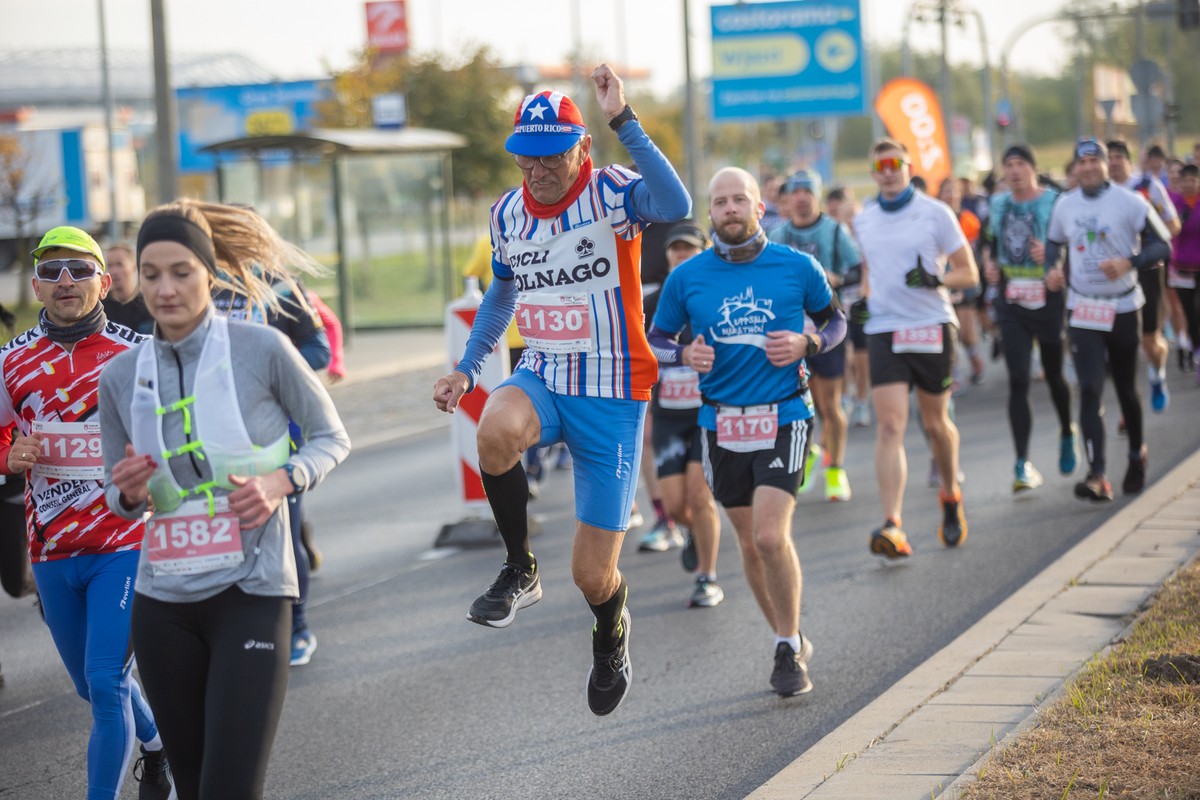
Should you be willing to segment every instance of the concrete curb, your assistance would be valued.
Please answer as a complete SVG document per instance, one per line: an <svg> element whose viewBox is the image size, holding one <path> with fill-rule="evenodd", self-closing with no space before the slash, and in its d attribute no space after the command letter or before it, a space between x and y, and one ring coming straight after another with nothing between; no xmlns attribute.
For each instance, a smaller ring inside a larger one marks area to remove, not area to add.
<svg viewBox="0 0 1200 800"><path fill-rule="evenodd" d="M943 786L964 786L997 742L1032 722L1038 707L1061 692L1068 679L1128 626L1128 615L1138 610L1166 579L1200 552L1199 526L1184 515L1152 521L1194 484L1200 474L1200 451L1188 458L957 638L748 796L753 800L886 797L954 797ZM949 731L942 723L941 740L932 734L926 722L914 725L917 714L927 717L952 710L962 717L948 722L967 724L966 711L980 711L969 723L993 727L980 743L944 740ZM905 770L894 763L881 766L891 734L905 724L907 736L895 736L893 749L921 747L920 775L901 775ZM1056 673L1024 666L1030 661L1011 657L1023 654L1043 663L1048 652ZM1013 670L978 670L984 659L1012 661ZM1162 533L1165 543L1130 540L1139 531ZM1137 564L1144 578L1124 576ZM1127 550L1105 565L1124 544ZM1200 499L1185 499L1190 510ZM1155 558L1147 571L1146 555Z"/></svg>

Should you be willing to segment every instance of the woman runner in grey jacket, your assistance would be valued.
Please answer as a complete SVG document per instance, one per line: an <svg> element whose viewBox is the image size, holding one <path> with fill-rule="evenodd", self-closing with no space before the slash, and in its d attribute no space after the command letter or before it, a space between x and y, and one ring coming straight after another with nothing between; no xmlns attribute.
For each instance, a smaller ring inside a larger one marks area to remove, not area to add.
<svg viewBox="0 0 1200 800"><path fill-rule="evenodd" d="M258 277L305 255L285 242L252 210L180 200L151 212L144 221L137 242L139 276L147 306L156 323L153 340L113 360L100 377L100 401L107 505L120 516L147 519L133 611L132 639L147 697L155 713L181 800L204 798L261 798L270 754L286 690L291 602L299 594L285 497L312 488L349 453L350 442L326 390L281 333L266 326L228 320L216 314L211 301L213 287L233 289L261 308L277 302L270 286ZM306 441L295 453L289 448L288 417L299 423Z"/></svg>

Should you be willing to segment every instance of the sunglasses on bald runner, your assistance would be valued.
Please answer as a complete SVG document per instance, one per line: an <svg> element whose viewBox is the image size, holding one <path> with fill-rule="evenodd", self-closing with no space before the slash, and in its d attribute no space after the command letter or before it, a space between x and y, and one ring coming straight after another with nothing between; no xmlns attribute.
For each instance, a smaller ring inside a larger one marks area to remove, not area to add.
<svg viewBox="0 0 1200 800"><path fill-rule="evenodd" d="M35 275L39 281L60 282L64 270L68 271L73 282L96 278L103 270L96 262L84 259L52 259L54 260L39 261L35 267Z"/></svg>

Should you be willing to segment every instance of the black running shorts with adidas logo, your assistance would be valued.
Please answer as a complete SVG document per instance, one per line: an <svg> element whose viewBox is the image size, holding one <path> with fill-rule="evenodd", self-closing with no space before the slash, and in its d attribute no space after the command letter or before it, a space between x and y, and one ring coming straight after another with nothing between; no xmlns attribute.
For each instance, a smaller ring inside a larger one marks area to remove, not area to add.
<svg viewBox="0 0 1200 800"><path fill-rule="evenodd" d="M814 424L813 418L782 424L772 448L748 453L734 452L718 447L716 431L703 430L703 465L706 478L716 500L726 508L751 506L755 489L760 486L772 486L794 495L803 480Z"/></svg>

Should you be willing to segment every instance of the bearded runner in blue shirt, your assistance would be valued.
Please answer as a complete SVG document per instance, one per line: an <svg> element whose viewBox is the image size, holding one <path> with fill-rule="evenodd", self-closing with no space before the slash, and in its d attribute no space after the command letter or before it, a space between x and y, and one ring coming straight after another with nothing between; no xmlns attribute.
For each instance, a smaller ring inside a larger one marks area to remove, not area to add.
<svg viewBox="0 0 1200 800"><path fill-rule="evenodd" d="M802 360L836 346L845 336L846 323L820 264L810 256L769 241L759 223L765 210L756 180L743 169L729 168L719 171L710 184L710 219L715 232L713 248L687 261L671 273L663 287L649 339L661 365L688 365L700 373L704 469L716 500L724 506L736 530L748 582L775 635L774 669L769 683L783 697L812 691L807 665L813 646L799 631L802 571L790 534L796 490L803 476L814 416ZM692 343L682 348L675 340L688 324L696 335ZM806 314L818 324L817 333L803 333Z"/></svg>

